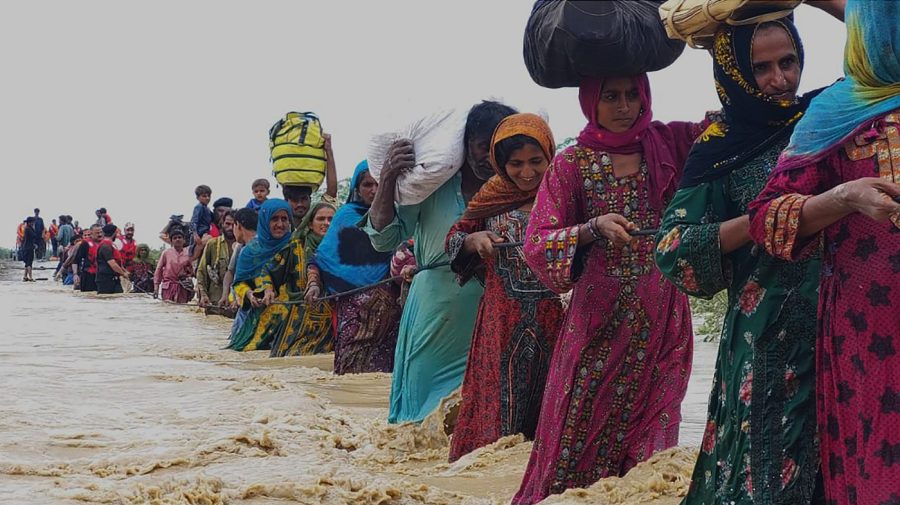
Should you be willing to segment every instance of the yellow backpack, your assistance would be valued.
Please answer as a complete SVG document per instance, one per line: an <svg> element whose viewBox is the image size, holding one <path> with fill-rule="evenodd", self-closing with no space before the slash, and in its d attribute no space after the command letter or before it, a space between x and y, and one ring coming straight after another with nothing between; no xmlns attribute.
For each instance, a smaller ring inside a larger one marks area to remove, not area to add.
<svg viewBox="0 0 900 505"><path fill-rule="evenodd" d="M315 191L323 182L326 171L326 156L321 124L317 116L310 112L289 112L269 129L270 152L274 175L278 183L284 186L309 186Z"/></svg>

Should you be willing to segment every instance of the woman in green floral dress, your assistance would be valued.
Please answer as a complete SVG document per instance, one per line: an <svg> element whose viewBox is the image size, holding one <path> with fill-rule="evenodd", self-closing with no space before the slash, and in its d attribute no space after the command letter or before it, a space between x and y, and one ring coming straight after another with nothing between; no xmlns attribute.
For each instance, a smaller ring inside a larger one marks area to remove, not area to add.
<svg viewBox="0 0 900 505"><path fill-rule="evenodd" d="M818 259L792 264L767 256L750 242L747 205L757 196L814 93L796 97L803 61L803 49L792 21L783 20L759 25L721 28L715 38L713 54L716 87L723 105L723 119L712 124L697 141L687 161L681 186L666 212L659 232L656 259L659 269L683 291L705 299L727 288L728 299L703 442L685 505L745 505L778 504L802 505L816 502L819 459L816 438L814 375Z"/></svg>

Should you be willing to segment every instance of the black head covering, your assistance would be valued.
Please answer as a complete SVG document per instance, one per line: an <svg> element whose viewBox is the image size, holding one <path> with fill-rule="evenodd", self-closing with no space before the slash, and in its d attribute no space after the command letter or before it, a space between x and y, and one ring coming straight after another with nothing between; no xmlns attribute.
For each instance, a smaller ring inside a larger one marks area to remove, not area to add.
<svg viewBox="0 0 900 505"><path fill-rule="evenodd" d="M222 197L218 199L213 203L213 208L224 207L232 208L233 204L233 199L226 197Z"/></svg>
<svg viewBox="0 0 900 505"><path fill-rule="evenodd" d="M768 97L757 86L753 72L752 53L752 42L760 27L772 23L783 27L794 42L801 70L804 65L804 52L800 36L790 17L768 23L740 26L724 26L715 34L713 52L715 85L722 105L724 118L711 124L695 143L688 157L680 187L689 187L720 178L766 150L772 145L789 137L798 121L806 110L811 100L819 91L809 93L791 102L781 101Z"/></svg>

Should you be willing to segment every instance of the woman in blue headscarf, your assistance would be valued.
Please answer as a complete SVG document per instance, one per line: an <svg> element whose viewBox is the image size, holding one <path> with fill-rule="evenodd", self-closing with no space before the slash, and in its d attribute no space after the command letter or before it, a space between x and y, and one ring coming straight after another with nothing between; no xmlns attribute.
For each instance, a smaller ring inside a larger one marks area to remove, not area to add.
<svg viewBox="0 0 900 505"><path fill-rule="evenodd" d="M267 349L287 314L287 306L276 304L265 306L260 298L264 290L263 269L274 257L290 243L292 227L291 220L291 207L286 201L279 199L269 199L260 207L256 238L243 247L237 262L233 288L237 303L247 312L246 317L241 325L233 329L228 348L239 351ZM278 294L278 300L287 300L287 292Z"/></svg>
<svg viewBox="0 0 900 505"><path fill-rule="evenodd" d="M846 11L847 33L844 68L846 77L816 97L799 123L779 164L760 196L750 206L752 239L773 256L789 262L799 262L821 250L823 265L819 282L816 401L826 503L882 505L900 503L900 429L900 355L897 350L900 321L900 159L900 1L849 0Z"/></svg>
<svg viewBox="0 0 900 505"><path fill-rule="evenodd" d="M374 199L378 184L370 174L367 162L363 161L355 169L347 203L339 209L312 262L311 279L315 279L320 271L322 281L329 295L344 292L381 281L389 275L392 253L383 253L375 251L367 234L357 226L366 214ZM334 370L336 374L392 371L401 310L398 303L399 287L392 283L383 285L352 295L340 297L334 302L338 325L334 344L335 358ZM310 280L309 298L318 296L320 289L318 280Z"/></svg>

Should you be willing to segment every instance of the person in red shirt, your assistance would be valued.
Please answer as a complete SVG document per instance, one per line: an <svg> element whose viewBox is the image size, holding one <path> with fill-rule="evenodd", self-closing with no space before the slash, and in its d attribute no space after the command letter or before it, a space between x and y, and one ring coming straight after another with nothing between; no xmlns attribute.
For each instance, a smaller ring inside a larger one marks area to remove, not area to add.
<svg viewBox="0 0 900 505"><path fill-rule="evenodd" d="M21 248L22 242L23 244L25 234L26 222L24 221L18 225L17 229L17 233L16 246L17 250Z"/></svg>
<svg viewBox="0 0 900 505"><path fill-rule="evenodd" d="M137 244L134 238L135 229L133 223L129 222L125 224L124 230L124 234L119 235L117 241L116 246L121 255L122 265L126 270L130 271L130 267L132 264L137 253Z"/></svg>
<svg viewBox="0 0 900 505"><path fill-rule="evenodd" d="M48 228L49 240L51 243L51 260L58 259L58 242L56 237L59 230L59 228L56 218L52 219L50 227Z"/></svg>
<svg viewBox="0 0 900 505"><path fill-rule="evenodd" d="M83 292L96 291L97 287L96 282L97 266L97 255L100 243L102 240L102 227L96 224L91 226L90 233L85 235L85 237L75 254L75 258L73 262L73 279L75 288Z"/></svg>
<svg viewBox="0 0 900 505"><path fill-rule="evenodd" d="M122 257L120 252L114 245L113 240L116 236L117 228L115 225L109 224L102 228L103 237L97 248L96 259L96 276L95 278L98 294L114 294L123 292L120 276L129 279L129 273L122 267Z"/></svg>

